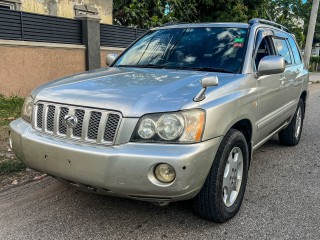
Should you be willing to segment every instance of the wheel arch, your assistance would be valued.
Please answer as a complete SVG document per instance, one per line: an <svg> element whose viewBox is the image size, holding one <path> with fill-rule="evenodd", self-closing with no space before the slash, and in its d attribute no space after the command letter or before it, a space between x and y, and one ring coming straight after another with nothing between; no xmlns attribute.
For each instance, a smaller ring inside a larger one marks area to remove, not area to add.
<svg viewBox="0 0 320 240"><path fill-rule="evenodd" d="M244 118L244 119L239 120L233 124L230 128L235 129L241 132L245 137L248 145L249 155L249 167L252 157L252 142L253 128L252 123L248 118Z"/></svg>
<svg viewBox="0 0 320 240"><path fill-rule="evenodd" d="M302 92L300 96L300 99L302 99L304 103L304 111L305 111L307 99L307 91L306 90ZM305 116L305 114L303 114L303 119Z"/></svg>

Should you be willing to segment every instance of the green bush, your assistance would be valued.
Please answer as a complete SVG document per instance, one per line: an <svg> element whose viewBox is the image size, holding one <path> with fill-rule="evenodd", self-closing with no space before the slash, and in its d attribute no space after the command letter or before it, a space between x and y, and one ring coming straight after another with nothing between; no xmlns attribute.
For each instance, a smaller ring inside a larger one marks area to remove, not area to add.
<svg viewBox="0 0 320 240"><path fill-rule="evenodd" d="M310 61L310 63L320 63L320 56L311 56Z"/></svg>

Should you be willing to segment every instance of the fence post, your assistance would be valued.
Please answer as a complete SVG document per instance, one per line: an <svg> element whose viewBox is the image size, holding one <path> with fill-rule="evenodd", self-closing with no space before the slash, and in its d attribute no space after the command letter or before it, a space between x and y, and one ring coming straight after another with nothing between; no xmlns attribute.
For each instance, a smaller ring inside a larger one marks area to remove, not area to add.
<svg viewBox="0 0 320 240"><path fill-rule="evenodd" d="M81 15L76 17L76 19L78 19L82 21L82 37L83 43L86 47L86 70L91 70L99 68L101 68L100 42L100 20L101 20L98 16L94 15Z"/></svg>

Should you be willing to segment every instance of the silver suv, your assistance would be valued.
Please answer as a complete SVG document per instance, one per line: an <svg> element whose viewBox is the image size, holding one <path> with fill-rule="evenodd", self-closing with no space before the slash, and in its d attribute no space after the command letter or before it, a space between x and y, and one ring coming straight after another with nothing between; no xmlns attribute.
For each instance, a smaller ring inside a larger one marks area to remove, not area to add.
<svg viewBox="0 0 320 240"><path fill-rule="evenodd" d="M195 212L205 219L216 222L225 222L237 214L243 200L252 152L274 135L279 134L279 144L293 146L298 145L301 135L308 92L308 72L304 67L295 39L283 26L261 19L254 19L247 23L213 23L172 25L153 29L139 39L114 60L109 67L79 74L53 81L37 88L26 100L22 110L22 118L11 122L10 140L14 153L29 167L49 174L64 182L83 189L99 193L152 202L164 206L170 202L192 199ZM115 55L109 55L108 60L112 59Z"/></svg>

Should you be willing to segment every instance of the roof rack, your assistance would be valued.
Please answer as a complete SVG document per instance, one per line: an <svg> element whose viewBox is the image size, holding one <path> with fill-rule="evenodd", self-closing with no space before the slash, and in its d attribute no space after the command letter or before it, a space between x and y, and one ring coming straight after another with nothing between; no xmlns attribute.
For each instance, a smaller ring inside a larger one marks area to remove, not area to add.
<svg viewBox="0 0 320 240"><path fill-rule="evenodd" d="M252 25L256 23L263 23L265 24L274 26L279 28L287 32L289 32L288 28L284 27L284 26L279 24L265 19L255 18L253 20L252 18L249 22L250 25Z"/></svg>
<svg viewBox="0 0 320 240"><path fill-rule="evenodd" d="M176 21L173 21L169 22L163 25L164 26L168 26L182 24L186 24L189 22L182 22Z"/></svg>

